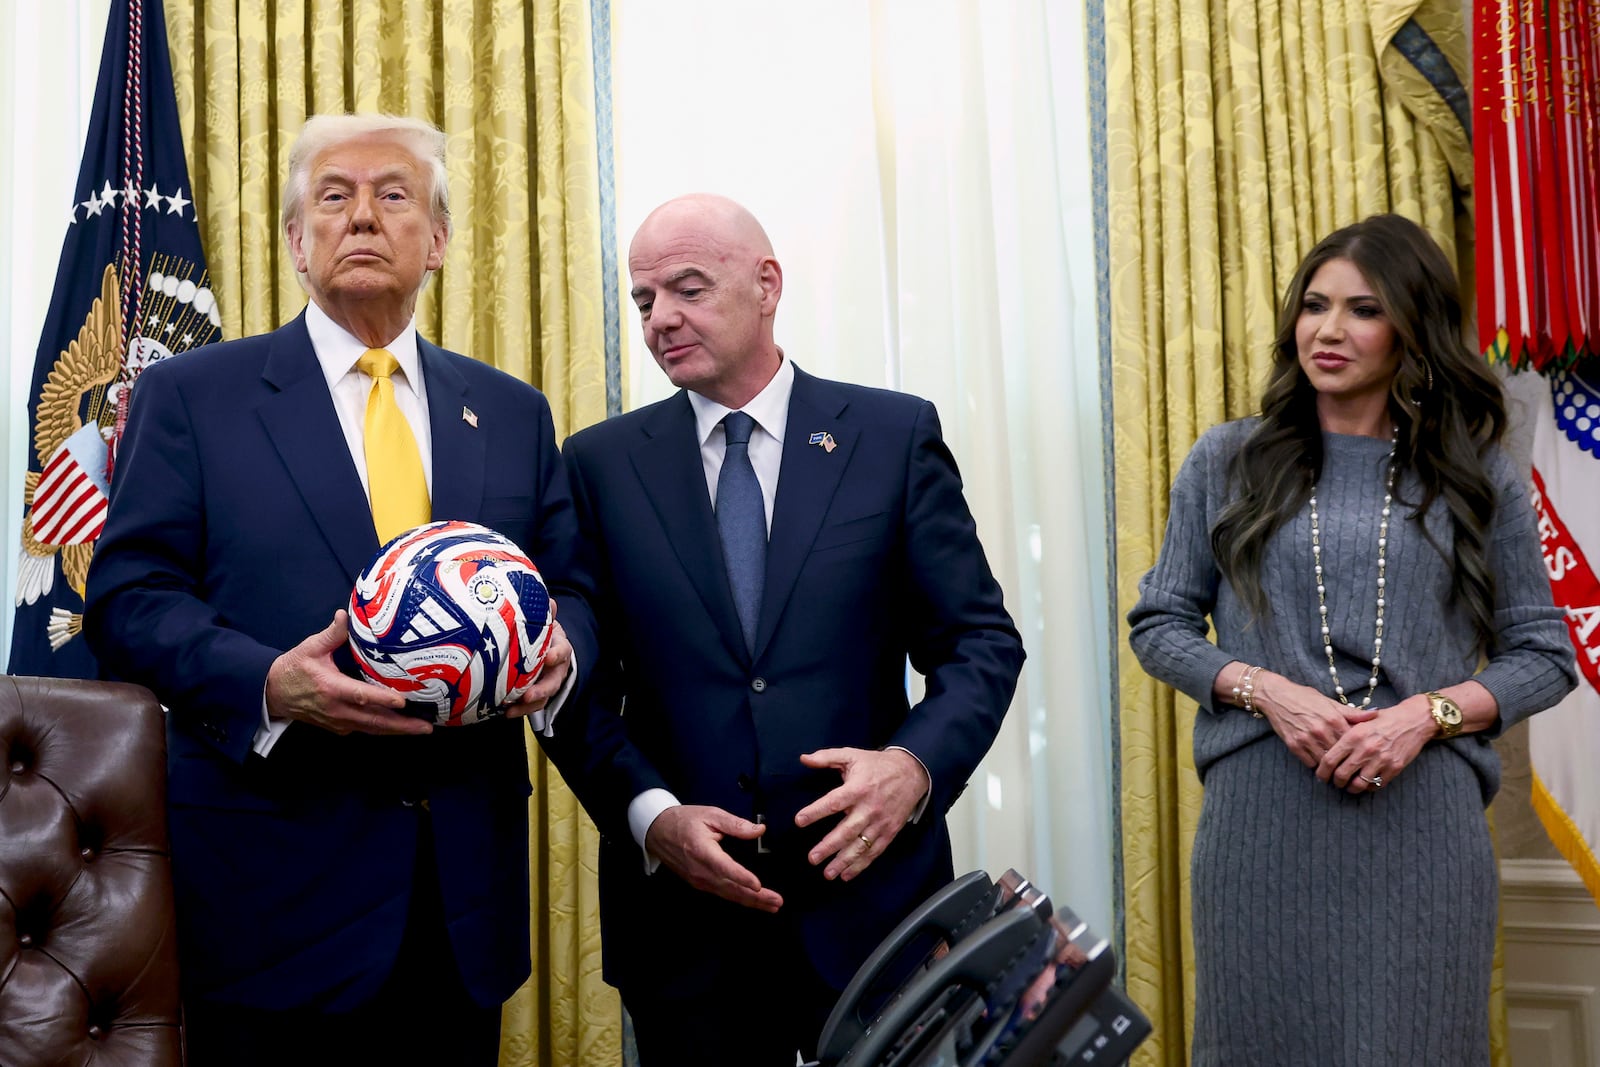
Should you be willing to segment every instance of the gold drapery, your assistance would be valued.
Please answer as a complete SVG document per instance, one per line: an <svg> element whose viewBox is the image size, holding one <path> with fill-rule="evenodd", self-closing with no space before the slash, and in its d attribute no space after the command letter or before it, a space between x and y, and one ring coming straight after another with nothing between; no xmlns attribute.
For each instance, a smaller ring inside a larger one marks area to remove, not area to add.
<svg viewBox="0 0 1600 1067"><path fill-rule="evenodd" d="M600 198L589 0L224 0L168 0L169 45L200 225L227 338L270 331L299 312L305 300L287 257L277 220L288 149L304 118L318 112L385 111L426 117L446 132L454 233L443 267L418 302L418 329L430 340L481 359L544 389L552 405L558 438L605 417ZM596 831L530 738L533 977L505 1007L500 1061L504 1067L621 1063L620 1004L600 976Z"/></svg>
<svg viewBox="0 0 1600 1067"><path fill-rule="evenodd" d="M1170 482L1199 432L1254 410L1267 375L1278 300L1299 261L1324 234L1373 213L1393 210L1417 220L1464 266L1470 266L1470 228L1457 225L1473 175L1463 98L1451 93L1466 69L1465 25L1459 3L1340 0L1291 5L1248 0L1219 4L1194 0L1114 0L1106 4L1108 205L1110 241L1118 604L1123 612L1137 600L1137 581L1153 563L1165 526ZM1194 704L1146 676L1131 653L1120 655L1122 806L1128 990L1155 1023L1155 1033L1135 1057L1138 1064L1187 1064L1194 998L1188 870L1201 793L1190 746ZM1497 1062L1504 1062L1503 1010L1493 1026Z"/></svg>

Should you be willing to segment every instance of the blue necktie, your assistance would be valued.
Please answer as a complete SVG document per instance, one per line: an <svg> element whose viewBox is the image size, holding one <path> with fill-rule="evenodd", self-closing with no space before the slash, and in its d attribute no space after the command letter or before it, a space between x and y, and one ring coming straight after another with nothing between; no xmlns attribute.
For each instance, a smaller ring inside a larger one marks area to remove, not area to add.
<svg viewBox="0 0 1600 1067"><path fill-rule="evenodd" d="M756 423L750 415L736 411L728 414L722 422L726 437L726 449L718 481L715 510L728 575L747 648L753 655L764 581L765 558L768 538L762 492L749 456L749 441Z"/></svg>

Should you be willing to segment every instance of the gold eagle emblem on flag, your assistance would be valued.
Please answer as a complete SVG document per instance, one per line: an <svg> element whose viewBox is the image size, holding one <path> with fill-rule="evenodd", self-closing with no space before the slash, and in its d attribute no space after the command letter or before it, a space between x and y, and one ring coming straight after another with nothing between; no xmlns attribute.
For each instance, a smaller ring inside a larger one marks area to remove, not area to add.
<svg viewBox="0 0 1600 1067"><path fill-rule="evenodd" d="M16 603L32 603L53 589L56 557L59 553L63 577L82 598L88 569L105 513L105 443L100 428L114 417L114 407L106 403L106 392L119 375L121 326L120 289L115 265L105 266L101 289L76 337L56 360L41 389L34 432L34 448L41 471L27 471L24 489L25 510ZM51 646L58 649L81 629L81 615L55 608L48 625ZM84 421L84 395L89 394L91 422ZM99 470L91 469L98 458Z"/></svg>

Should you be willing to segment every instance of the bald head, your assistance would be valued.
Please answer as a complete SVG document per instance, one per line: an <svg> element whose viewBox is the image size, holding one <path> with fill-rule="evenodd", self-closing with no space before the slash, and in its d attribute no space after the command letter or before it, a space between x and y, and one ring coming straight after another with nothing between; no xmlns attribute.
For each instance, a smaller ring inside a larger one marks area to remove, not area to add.
<svg viewBox="0 0 1600 1067"><path fill-rule="evenodd" d="M654 210L641 225L630 246L629 261L633 300L639 309L646 345L672 382L732 408L739 409L768 384L783 358L773 339L773 323L782 288L782 274L767 234L752 214L733 200L711 194L695 194L671 200Z"/></svg>
<svg viewBox="0 0 1600 1067"><path fill-rule="evenodd" d="M753 259L773 256L773 250L767 234L753 214L732 199L715 194L697 193L679 197L662 204L647 216L630 246L630 270L642 243L649 244L684 235L696 235L702 240Z"/></svg>

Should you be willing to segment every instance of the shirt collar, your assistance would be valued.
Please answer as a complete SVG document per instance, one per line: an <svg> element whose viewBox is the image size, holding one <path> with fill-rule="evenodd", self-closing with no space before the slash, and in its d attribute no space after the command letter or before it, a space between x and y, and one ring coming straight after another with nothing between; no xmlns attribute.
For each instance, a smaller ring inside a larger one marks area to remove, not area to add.
<svg viewBox="0 0 1600 1067"><path fill-rule="evenodd" d="M356 363L369 347L333 320L315 301L310 301L306 311L306 324L312 345L330 390L347 374L353 371ZM416 325L414 317L396 338L383 346L395 356L406 385L420 395L417 384L420 380Z"/></svg>
<svg viewBox="0 0 1600 1067"><path fill-rule="evenodd" d="M767 385L741 409L753 418L759 427L781 443L784 439L794 378L794 367L780 351L780 366ZM690 390L688 395L696 420L698 442L703 448L711 433L732 409Z"/></svg>

